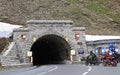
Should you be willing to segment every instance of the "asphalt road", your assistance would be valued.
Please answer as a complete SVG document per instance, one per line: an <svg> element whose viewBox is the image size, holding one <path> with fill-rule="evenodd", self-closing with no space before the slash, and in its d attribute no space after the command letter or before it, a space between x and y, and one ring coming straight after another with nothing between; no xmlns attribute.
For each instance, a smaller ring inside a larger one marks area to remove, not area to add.
<svg viewBox="0 0 120 75"><path fill-rule="evenodd" d="M70 65L63 64L65 65L61 64L63 65L50 65L38 66L40 67L36 66L30 67L19 69L9 70L5 71L1 71L0 74L1 75L120 75L120 65L119 63L117 67L111 67L109 66L105 67L101 65L97 66L88 66L77 64L72 65L68 64Z"/></svg>

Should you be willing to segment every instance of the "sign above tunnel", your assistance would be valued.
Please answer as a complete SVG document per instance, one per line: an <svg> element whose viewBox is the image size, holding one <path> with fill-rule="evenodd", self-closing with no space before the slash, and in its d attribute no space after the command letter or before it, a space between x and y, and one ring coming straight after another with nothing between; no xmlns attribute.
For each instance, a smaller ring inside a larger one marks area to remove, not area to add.
<svg viewBox="0 0 120 75"><path fill-rule="evenodd" d="M77 32L75 34L75 39L78 40L79 40L80 36L80 34L81 33Z"/></svg>
<svg viewBox="0 0 120 75"><path fill-rule="evenodd" d="M26 34L21 34L21 38L22 40L26 40Z"/></svg>

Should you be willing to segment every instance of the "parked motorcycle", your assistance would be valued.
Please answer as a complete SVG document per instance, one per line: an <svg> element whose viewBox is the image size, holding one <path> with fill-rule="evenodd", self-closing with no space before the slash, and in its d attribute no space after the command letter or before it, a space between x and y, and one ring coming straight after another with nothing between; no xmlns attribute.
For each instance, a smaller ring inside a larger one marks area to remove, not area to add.
<svg viewBox="0 0 120 75"><path fill-rule="evenodd" d="M112 55L117 62L118 63L120 63L120 54L115 54L115 53Z"/></svg>
<svg viewBox="0 0 120 75"><path fill-rule="evenodd" d="M115 57L111 56L106 57L108 56L103 56L101 57L102 59L101 58L103 66L111 66L116 67L117 65L117 60L116 62Z"/></svg>

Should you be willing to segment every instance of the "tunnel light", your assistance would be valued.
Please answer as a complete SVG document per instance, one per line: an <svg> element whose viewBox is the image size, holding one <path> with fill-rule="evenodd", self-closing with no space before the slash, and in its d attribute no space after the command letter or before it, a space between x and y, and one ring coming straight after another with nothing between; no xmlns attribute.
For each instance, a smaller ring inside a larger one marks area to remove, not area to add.
<svg viewBox="0 0 120 75"><path fill-rule="evenodd" d="M69 40L69 38L67 36L66 39L67 43Z"/></svg>
<svg viewBox="0 0 120 75"><path fill-rule="evenodd" d="M37 40L35 36L33 39L33 43L34 42Z"/></svg>

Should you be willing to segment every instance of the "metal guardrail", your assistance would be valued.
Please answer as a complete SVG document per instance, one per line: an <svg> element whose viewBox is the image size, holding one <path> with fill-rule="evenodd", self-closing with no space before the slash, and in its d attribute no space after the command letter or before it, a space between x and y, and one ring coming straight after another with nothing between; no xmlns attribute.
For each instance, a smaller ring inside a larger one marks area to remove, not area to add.
<svg viewBox="0 0 120 75"><path fill-rule="evenodd" d="M87 45L100 44L108 43L112 41L113 42L120 43L120 39L112 39L110 40L103 40L93 41L89 41L85 42L87 43Z"/></svg>

